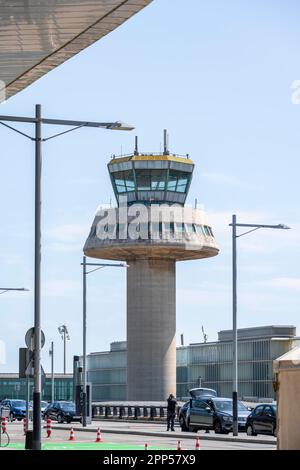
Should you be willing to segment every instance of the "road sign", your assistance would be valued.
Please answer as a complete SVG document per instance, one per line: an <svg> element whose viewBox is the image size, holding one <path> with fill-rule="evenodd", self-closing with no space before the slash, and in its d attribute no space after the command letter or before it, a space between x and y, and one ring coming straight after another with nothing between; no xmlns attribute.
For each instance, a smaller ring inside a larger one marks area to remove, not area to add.
<svg viewBox="0 0 300 470"><path fill-rule="evenodd" d="M25 376L29 378L33 378L34 376L34 371L33 360L30 360L30 361L27 367L25 372Z"/></svg>
<svg viewBox="0 0 300 470"><path fill-rule="evenodd" d="M32 351L34 350L34 328L30 328L27 332L25 336L25 343L28 349ZM42 330L41 333L41 347L42 349L45 343L45 336Z"/></svg>

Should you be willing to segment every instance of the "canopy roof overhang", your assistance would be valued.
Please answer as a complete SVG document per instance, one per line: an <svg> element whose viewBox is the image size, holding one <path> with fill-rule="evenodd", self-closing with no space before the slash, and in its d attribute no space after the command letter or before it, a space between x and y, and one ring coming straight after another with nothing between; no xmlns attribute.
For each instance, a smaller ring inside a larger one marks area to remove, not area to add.
<svg viewBox="0 0 300 470"><path fill-rule="evenodd" d="M5 87L6 98L14 95L56 67L109 33L149 4L152 0L37 0L0 0L0 88Z"/></svg>

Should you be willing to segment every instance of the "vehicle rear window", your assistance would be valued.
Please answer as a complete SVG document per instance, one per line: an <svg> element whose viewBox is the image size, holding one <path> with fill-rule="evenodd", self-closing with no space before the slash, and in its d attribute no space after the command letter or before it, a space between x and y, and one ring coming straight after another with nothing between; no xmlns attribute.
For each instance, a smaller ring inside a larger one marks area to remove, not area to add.
<svg viewBox="0 0 300 470"><path fill-rule="evenodd" d="M13 400L12 403L13 406L17 407L21 407L26 406L25 401L23 400Z"/></svg>

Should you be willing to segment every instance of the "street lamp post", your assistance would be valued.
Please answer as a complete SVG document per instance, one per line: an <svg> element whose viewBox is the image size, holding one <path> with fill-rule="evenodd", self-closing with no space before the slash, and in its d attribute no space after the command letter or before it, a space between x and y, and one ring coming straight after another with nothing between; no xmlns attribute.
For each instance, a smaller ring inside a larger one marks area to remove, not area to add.
<svg viewBox="0 0 300 470"><path fill-rule="evenodd" d="M49 350L49 354L51 358L51 403L53 403L55 399L54 390L54 343L52 340L51 345L51 349Z"/></svg>
<svg viewBox="0 0 300 470"><path fill-rule="evenodd" d="M29 291L29 289L25 288L14 288L0 287L0 295L10 291Z"/></svg>
<svg viewBox="0 0 300 470"><path fill-rule="evenodd" d="M41 105L37 104L35 108L35 117L12 116L0 115L0 124L13 131L35 142L35 257L34 290L34 349L33 353L34 361L34 382L33 405L33 435L32 446L33 450L41 450L41 362L40 358L41 354L41 328L40 305L40 274L41 252L41 165L42 161L41 154L41 143L83 127L104 128L104 129L129 131L135 128L119 121L115 122L101 122L81 121L54 119L42 118ZM68 126L72 128L45 138L42 137L42 124L62 126ZM34 124L35 128L35 137L31 136L11 126L8 122Z"/></svg>
<svg viewBox="0 0 300 470"><path fill-rule="evenodd" d="M233 390L232 394L233 404L233 435L238 437L238 354L237 347L238 349L237 326L237 238L245 235L262 228L279 229L289 229L291 228L283 224L274 225L258 224L247 224L237 223L236 219L236 215L232 215L232 223L228 225L232 226L232 304L233 314L232 318L233 328ZM241 234L237 235L237 227L241 227L248 228L248 230Z"/></svg>
<svg viewBox="0 0 300 470"><path fill-rule="evenodd" d="M125 268L130 267L124 263L117 264L109 263L86 263L86 256L83 256L83 261L81 264L83 268L83 352L82 371L83 401L82 420L82 424L85 428L87 424L87 372L86 361L87 357L86 348L87 319L87 314L86 316L87 308L86 310L87 302L86 297L87 292L86 285L87 287L86 279L87 275L100 269L107 267L120 267ZM87 271L87 266L91 266L95 268L90 271Z"/></svg>
<svg viewBox="0 0 300 470"><path fill-rule="evenodd" d="M70 338L67 326L65 324L58 327L58 330L61 335L62 339L64 343L64 375L66 375L66 341L69 340L70 340Z"/></svg>

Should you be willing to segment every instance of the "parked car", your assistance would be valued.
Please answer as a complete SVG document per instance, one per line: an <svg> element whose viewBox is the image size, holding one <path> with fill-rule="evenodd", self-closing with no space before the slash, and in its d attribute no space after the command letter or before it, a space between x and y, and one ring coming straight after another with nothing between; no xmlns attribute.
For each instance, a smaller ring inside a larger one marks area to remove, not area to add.
<svg viewBox="0 0 300 470"><path fill-rule="evenodd" d="M186 399L186 402L182 405L178 407L178 416L179 422L182 421L182 416L185 415L188 405L190 401L191 396L193 398L199 398L203 396L207 397L212 396L216 398L217 394L216 390L207 388L194 388L189 390L189 391L190 397L189 397L187 397L183 398L184 402Z"/></svg>
<svg viewBox="0 0 300 470"><path fill-rule="evenodd" d="M201 429L211 429L218 433L222 433L226 434L232 431L233 414L232 407L232 399L219 397L203 396L199 399L192 399L184 405L182 412L179 418L179 420L182 431L195 431ZM240 430L246 430L246 421L250 412L248 408L240 402L238 402L238 426Z"/></svg>
<svg viewBox="0 0 300 470"><path fill-rule="evenodd" d="M187 400L178 410L178 416L179 424L181 428L185 427L186 418L186 414L189 406L190 404L190 400Z"/></svg>
<svg viewBox="0 0 300 470"><path fill-rule="evenodd" d="M273 404L261 404L257 405L247 418L246 427L247 436L248 435L256 436L258 434L268 434L276 436L277 430L276 424L277 408L276 404L272 403Z"/></svg>
<svg viewBox="0 0 300 470"><path fill-rule="evenodd" d="M49 404L49 403L45 401L41 401L41 412L43 416L44 411L45 411ZM33 401L30 401L29 404L29 408L32 409L33 409Z"/></svg>
<svg viewBox="0 0 300 470"><path fill-rule="evenodd" d="M49 405L45 410L43 415L45 419L49 418L55 420L57 420L59 424L65 422L69 423L73 421L81 421L81 416L76 413L76 408L74 403L70 401L58 401Z"/></svg>
<svg viewBox="0 0 300 470"><path fill-rule="evenodd" d="M208 388L192 388L194 389L190 389L189 392L192 398L199 398L203 396L207 396L205 397L211 396L216 397L217 395L217 394L216 390Z"/></svg>
<svg viewBox="0 0 300 470"><path fill-rule="evenodd" d="M1 407L9 410L9 417L10 421L14 421L16 419L20 421L21 420L25 417L26 413L26 404L25 400L11 399L3 399L1 403Z"/></svg>

